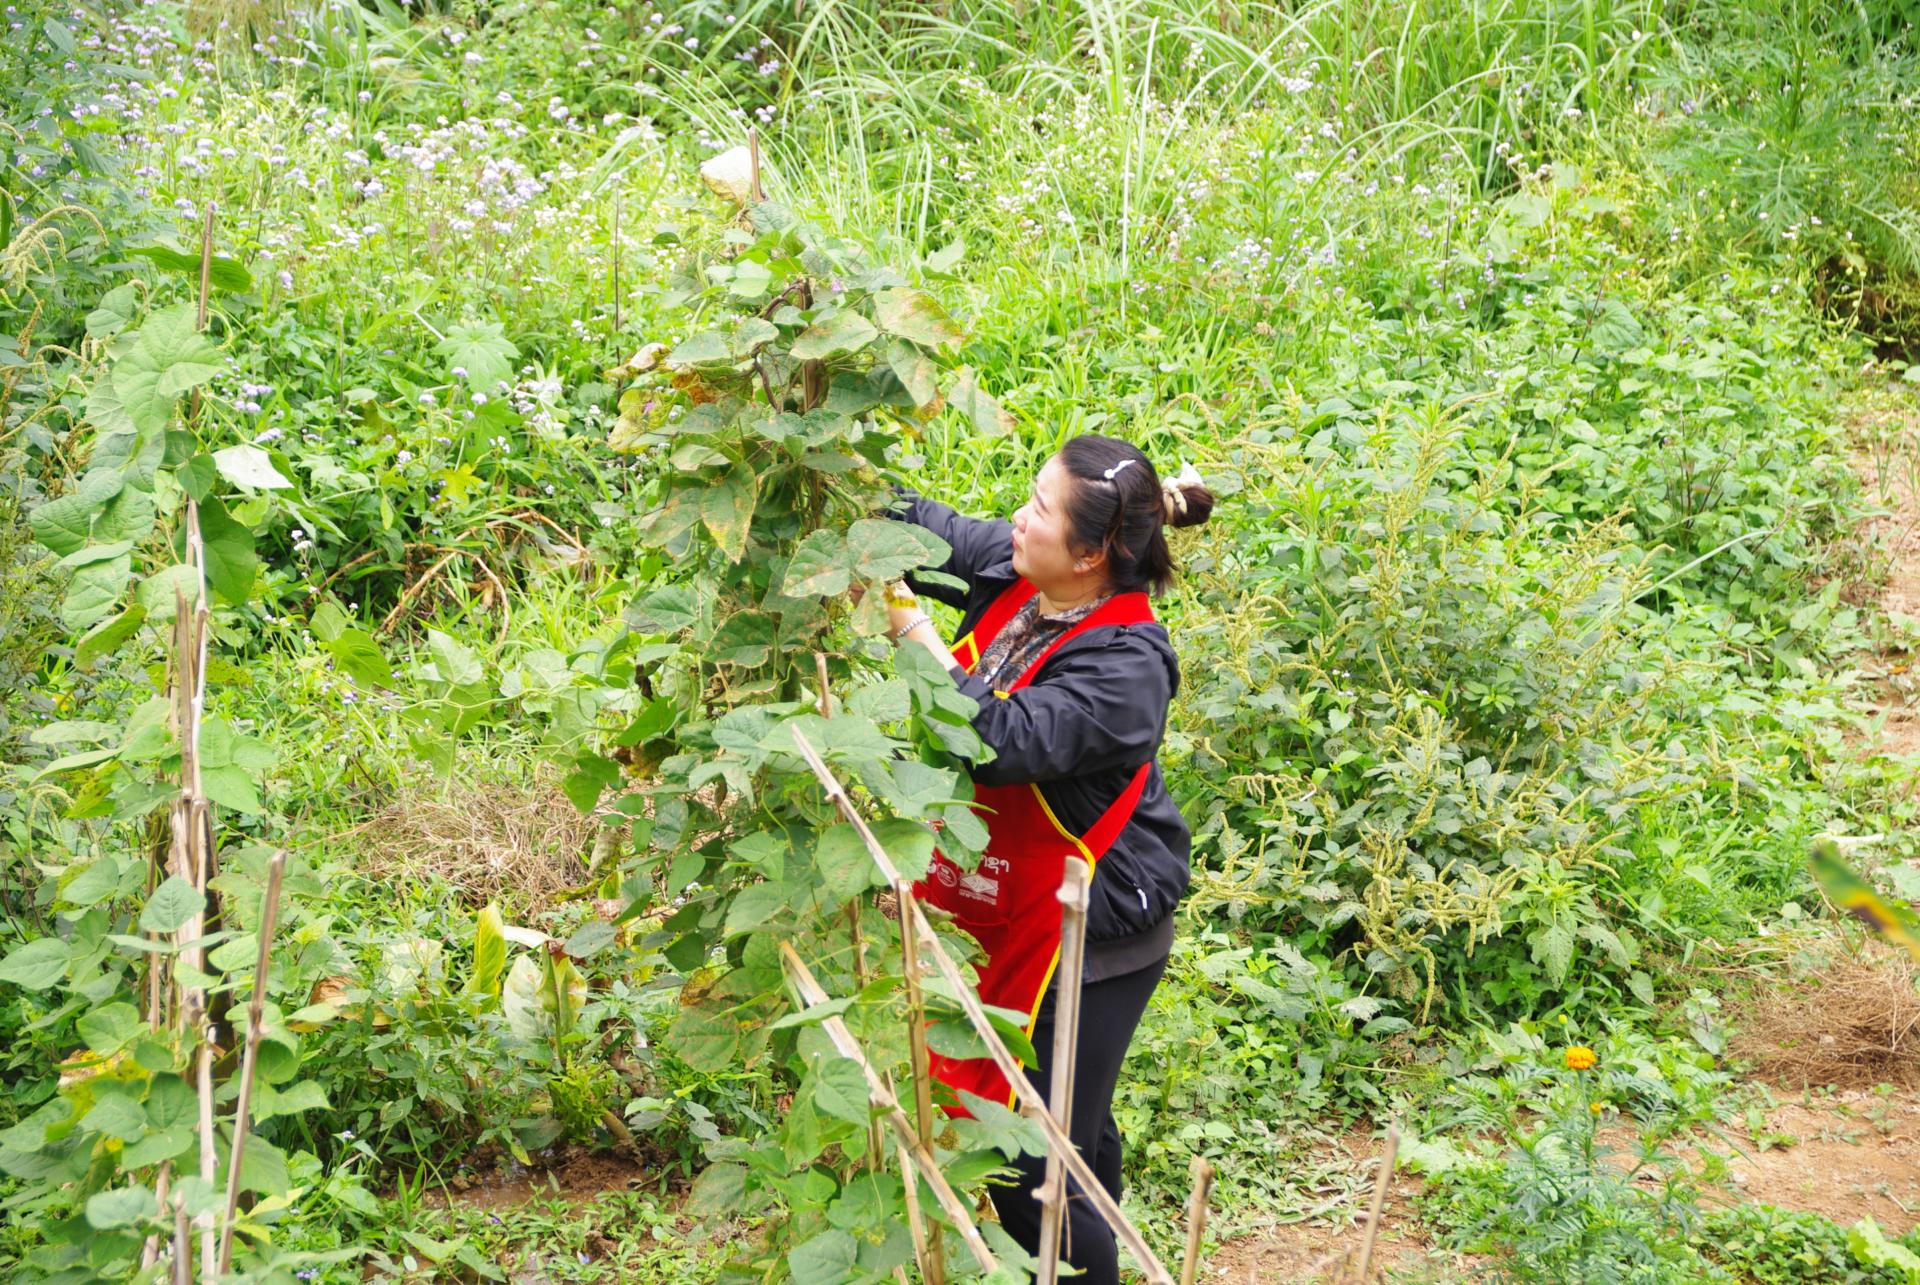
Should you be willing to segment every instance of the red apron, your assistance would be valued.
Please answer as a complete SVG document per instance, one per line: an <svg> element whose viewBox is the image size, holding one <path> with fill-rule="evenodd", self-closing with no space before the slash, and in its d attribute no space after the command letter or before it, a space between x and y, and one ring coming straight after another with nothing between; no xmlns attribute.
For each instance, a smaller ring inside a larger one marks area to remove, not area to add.
<svg viewBox="0 0 1920 1285"><path fill-rule="evenodd" d="M1151 761L1138 767L1126 788L1086 833L1074 835L1054 815L1038 784L975 786L975 806L986 822L990 837L977 870L965 873L937 852L926 878L916 885L916 894L925 902L953 913L957 922L981 943L986 955L978 992L986 1004L1028 1013L1026 1032L1031 1039L1042 1000L1058 963L1062 909L1057 896L1068 856L1078 856L1094 868L1133 816L1151 771ZM1094 629L1146 623L1154 619L1146 594L1134 592L1114 596L1045 649L1006 690L994 693L1003 699L1031 682L1054 653L1068 641ZM1037 591L1023 578L1000 594L973 630L953 645L954 658L970 673L994 638ZM949 1087L1013 1105L1012 1089L991 1058L954 1059L931 1053L932 1076ZM956 1106L948 1114L967 1115Z"/></svg>

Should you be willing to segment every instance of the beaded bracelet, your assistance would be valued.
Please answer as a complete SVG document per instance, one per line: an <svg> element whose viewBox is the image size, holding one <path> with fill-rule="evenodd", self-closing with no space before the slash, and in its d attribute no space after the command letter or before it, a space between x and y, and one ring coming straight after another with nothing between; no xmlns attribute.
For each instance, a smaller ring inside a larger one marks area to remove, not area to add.
<svg viewBox="0 0 1920 1285"><path fill-rule="evenodd" d="M893 640L897 642L904 640L907 635L922 625L932 623L930 616L924 613L912 619L905 625L894 631L890 635Z"/></svg>

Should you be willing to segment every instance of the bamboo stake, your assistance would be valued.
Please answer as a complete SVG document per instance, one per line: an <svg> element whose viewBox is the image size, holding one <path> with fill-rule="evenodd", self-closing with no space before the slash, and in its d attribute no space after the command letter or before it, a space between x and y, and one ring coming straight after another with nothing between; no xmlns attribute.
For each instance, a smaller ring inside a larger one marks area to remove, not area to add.
<svg viewBox="0 0 1920 1285"><path fill-rule="evenodd" d="M217 1171L214 1091L212 1080L212 1032L207 1021L204 992L197 987L188 991L185 1004L188 1025L198 1042L196 1052L196 1080L199 1102L200 1175L209 1193L213 1190ZM216 1231L212 1212L208 1210L193 1219L200 1240L201 1280L208 1283L215 1281L218 1261Z"/></svg>
<svg viewBox="0 0 1920 1285"><path fill-rule="evenodd" d="M893 886L900 913L902 957L908 995L908 1017L911 1073L913 1078L917 1132L922 1146L930 1151L933 1132L930 1059L926 1039L925 1005L917 935L907 927L918 913L910 884L900 879ZM927 1285L946 1285L942 1228L935 1223L919 1261Z"/></svg>
<svg viewBox="0 0 1920 1285"><path fill-rule="evenodd" d="M168 1202L171 1168L171 1160L161 1162L157 1172L155 1187L156 1200L159 1208L164 1211ZM158 1261L159 1245L159 1233L155 1231L148 1234L143 1243L140 1269L143 1274L150 1271Z"/></svg>
<svg viewBox="0 0 1920 1285"><path fill-rule="evenodd" d="M175 706L176 732L181 752L181 793L171 809L175 872L189 881L201 895L203 908L188 918L174 936L184 961L197 973L205 970L205 897L212 871L210 810L203 791L200 738L205 702L205 678L209 625L205 579L204 544L195 502L188 498L186 508L186 564L196 572L198 596L190 611L184 591L176 590L176 645ZM212 1075L212 1037L204 988L191 986L179 997L185 1035L195 1051L195 1079L199 1098L200 1176L211 1191L216 1181L217 1164ZM191 1220L199 1232L201 1275L211 1281L217 1265L217 1238L213 1215L210 1209ZM175 1272L191 1274L183 1208L176 1221Z"/></svg>
<svg viewBox="0 0 1920 1285"><path fill-rule="evenodd" d="M817 682L819 692L818 711L823 718L832 718L833 707L830 689L827 657L825 653L817 651L815 655Z"/></svg>
<svg viewBox="0 0 1920 1285"><path fill-rule="evenodd" d="M904 1145L896 1141L896 1149L903 1182L903 1192L907 1208L909 1228L915 1248L916 1263L920 1266L923 1278L930 1281L928 1266L933 1260L933 1243L930 1239L920 1205L918 1189L919 1181L912 1154Z"/></svg>
<svg viewBox="0 0 1920 1285"><path fill-rule="evenodd" d="M1372 1256L1378 1236L1397 1155L1398 1137L1397 1127L1389 1126L1366 1225L1359 1264L1358 1283L1364 1285L1369 1278Z"/></svg>
<svg viewBox="0 0 1920 1285"><path fill-rule="evenodd" d="M196 330L203 332L207 329L210 296L213 237L217 207L215 203L209 202L205 210L201 231L200 270L196 322ZM204 390L195 387L189 402L188 419L197 423L200 416Z"/></svg>
<svg viewBox="0 0 1920 1285"><path fill-rule="evenodd" d="M965 1205L953 1191L930 1151L920 1144L909 1121L843 1021L837 1017L827 1018L821 1025L838 1052L858 1064L869 1085L870 1101L879 1106L919 1173L932 1190L950 1219L954 1222L983 1273L997 1271L997 1261L986 1244ZM826 1002L829 997L789 942L781 941L780 950L802 1001L809 1007Z"/></svg>
<svg viewBox="0 0 1920 1285"><path fill-rule="evenodd" d="M756 127L748 127L748 142L750 157L750 189L752 198L756 203L765 201L766 197L762 184L762 167L760 143Z"/></svg>
<svg viewBox="0 0 1920 1285"><path fill-rule="evenodd" d="M173 1285L193 1285L193 1277L189 1221L184 1202L176 1204L171 1273Z"/></svg>
<svg viewBox="0 0 1920 1285"><path fill-rule="evenodd" d="M1215 1176L1214 1166L1203 1157L1195 1156L1190 1166L1193 1183L1187 1207L1187 1237L1180 1278L1180 1285L1194 1285L1199 1264L1199 1253L1204 1235L1208 1216L1208 1203Z"/></svg>
<svg viewBox="0 0 1920 1285"><path fill-rule="evenodd" d="M1140 1233L1101 1184L1065 1132L1053 1118L1041 1093L1035 1089L994 1029L971 986L942 947L917 903L902 906L903 930L915 931L973 1028L981 1036L989 1055L1018 1097L1022 1113L1034 1120L1061 1155L1069 1174L1079 1182L1085 1196L1112 1229L1153 1285L1173 1285L1173 1278ZM801 753L844 818L854 826L887 883L898 884L902 877L836 778L806 737L796 728L792 735Z"/></svg>
<svg viewBox="0 0 1920 1285"><path fill-rule="evenodd" d="M196 329L204 331L207 326L213 237L217 206L210 201L205 210L202 229L199 290Z"/></svg>
<svg viewBox="0 0 1920 1285"><path fill-rule="evenodd" d="M230 1268L243 1151L249 1135L251 1096L262 1032L264 1003L269 979L270 954L286 858L285 849L276 851L271 860L261 916L254 986L248 1010L248 1026L240 1074L227 1179L225 1213L219 1240L218 1273L223 1277Z"/></svg>
<svg viewBox="0 0 1920 1285"><path fill-rule="evenodd" d="M1087 863L1076 857L1067 859L1063 881L1057 895L1063 909L1058 966L1054 975L1056 984L1050 1096L1052 1117L1061 1128L1070 1130L1086 920L1089 901ZM1057 1285L1066 1199L1065 1174L1060 1153L1049 1147L1042 1189L1033 1194L1042 1202L1039 1285Z"/></svg>

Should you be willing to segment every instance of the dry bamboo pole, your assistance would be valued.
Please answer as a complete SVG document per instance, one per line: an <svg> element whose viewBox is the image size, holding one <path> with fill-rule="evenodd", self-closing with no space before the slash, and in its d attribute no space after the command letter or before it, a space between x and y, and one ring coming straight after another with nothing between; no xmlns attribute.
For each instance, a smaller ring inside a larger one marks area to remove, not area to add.
<svg viewBox="0 0 1920 1285"><path fill-rule="evenodd" d="M158 1207L163 1211L167 1206L169 1196L171 1160L161 1162L156 1176L155 1191ZM159 1232L150 1232L143 1242L140 1271L144 1274L152 1270L158 1260L159 1244Z"/></svg>
<svg viewBox="0 0 1920 1285"><path fill-rule="evenodd" d="M197 987L188 991L185 1005L188 1024L197 1041L195 1056L195 1075L199 1101L200 1175L210 1193L214 1188L217 1168L214 1093L212 1080L213 1040L207 1017L204 992ZM215 1280L218 1260L216 1230L211 1209L193 1218L200 1244L201 1280L209 1284Z"/></svg>
<svg viewBox="0 0 1920 1285"><path fill-rule="evenodd" d="M205 710L210 618L205 566L205 547L196 502L189 497L186 504L186 552L198 587L189 635L192 664L187 726L181 730L183 801L192 881L202 903L183 928L195 943L186 957L197 974L206 971L206 900L213 874L213 845L210 806L204 792L201 770L200 737ZM211 1192L217 1177L217 1141L212 1073L214 1031L209 1020L206 990L196 985L183 996L188 1025L196 1042L196 1084L199 1099L200 1177ZM213 238L217 206L209 202L203 219L196 329L204 333L208 322ZM199 1231L201 1279L207 1283L217 1279L218 1241L214 1215L209 1208L193 1220ZM198 419L202 394L196 389L189 414Z"/></svg>
<svg viewBox="0 0 1920 1285"><path fill-rule="evenodd" d="M932 1256L936 1245L930 1239L919 1201L919 1180L912 1154L901 1142L895 1143L903 1184L903 1192L907 1209L909 1230L915 1247L916 1264L921 1268L923 1280L931 1282L932 1278L928 1271L929 1265L935 1261Z"/></svg>
<svg viewBox="0 0 1920 1285"><path fill-rule="evenodd" d="M204 901L211 875L210 813L201 774L200 737L205 705L205 674L209 627L203 541L195 502L186 501L186 548L188 564L196 573L198 593L186 625L177 635L185 640L181 689L176 695L176 714L183 719L177 730L181 753L182 794L174 803L175 835L183 874L201 895L202 907L184 923L175 938L187 963L198 974L206 969ZM196 1084L199 1096L200 1176L211 1191L217 1180L217 1141L211 1071L213 1034L207 1021L207 995L200 986L187 987L182 998L186 1032L196 1052ZM192 1220L199 1233L202 1277L212 1280L218 1260L214 1217L210 1209ZM183 592L176 591L176 609L184 617L189 609Z"/></svg>
<svg viewBox="0 0 1920 1285"><path fill-rule="evenodd" d="M254 987L248 1010L248 1025L238 1088L227 1179L225 1213L219 1239L217 1272L223 1277L230 1269L242 1158L250 1127L251 1098L264 1017L264 1002L268 984L271 950L286 859L285 849L276 851L270 863L259 928Z"/></svg>
<svg viewBox="0 0 1920 1285"><path fill-rule="evenodd" d="M1373 1253L1379 1232L1389 1188L1397 1157L1398 1135L1397 1127L1389 1126L1368 1216L1359 1264L1358 1281L1363 1285L1369 1278Z"/></svg>
<svg viewBox="0 0 1920 1285"><path fill-rule="evenodd" d="M1058 897L1062 907L1060 951L1056 973L1050 1102L1053 1119L1064 1130L1070 1131L1087 910L1089 905L1089 865L1078 857L1068 859ZM1049 1147L1043 1187L1033 1194L1042 1202L1039 1285L1057 1285L1062 1232L1066 1211L1065 1173L1059 1151Z"/></svg>
<svg viewBox="0 0 1920 1285"><path fill-rule="evenodd" d="M1040 1092L1028 1081L1020 1064L1001 1040L968 982L941 946L917 903L902 906L903 930L918 933L920 943L952 991L965 1016L986 1045L988 1053L1019 1099L1022 1113L1036 1121L1052 1148L1059 1151L1070 1175L1079 1182L1084 1193L1140 1267L1151 1285L1174 1285L1174 1279L1098 1179L1050 1113ZM793 737L802 755L841 814L855 828L886 881L897 885L902 877L836 778L806 737L796 727Z"/></svg>
<svg viewBox="0 0 1920 1285"><path fill-rule="evenodd" d="M933 1132L930 1059L926 1039L926 1019L921 967L917 936L908 926L918 914L910 883L897 879L893 885L900 916L903 969L908 995L908 1017L911 1073L913 1078L917 1134L922 1146L930 1151ZM936 1223L932 1228L919 1261L927 1285L946 1285L942 1228ZM910 1200L910 1211L917 1219L917 1197ZM908 1183L910 1196L915 1184Z"/></svg>
<svg viewBox="0 0 1920 1285"><path fill-rule="evenodd" d="M1189 1166L1193 1184L1187 1206L1187 1227L1186 1242L1180 1277L1180 1285L1194 1285L1199 1264L1199 1254L1208 1218L1208 1202L1215 1175L1214 1165L1203 1157L1195 1156Z"/></svg>
<svg viewBox="0 0 1920 1285"><path fill-rule="evenodd" d="M844 1022L836 1016L823 1020L822 1027L837 1050L859 1066L868 1082L870 1101L880 1109L919 1172L956 1226L983 1273L997 1270L997 1262L965 1205L953 1191L930 1151L921 1145L910 1122ZM782 941L779 946L798 994L807 1008L826 1002L829 997L789 942Z"/></svg>

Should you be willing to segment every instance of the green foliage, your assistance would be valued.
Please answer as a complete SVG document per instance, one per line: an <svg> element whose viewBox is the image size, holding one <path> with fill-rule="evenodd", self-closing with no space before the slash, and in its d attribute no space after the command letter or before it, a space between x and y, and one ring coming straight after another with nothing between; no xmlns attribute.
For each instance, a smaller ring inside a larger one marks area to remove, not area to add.
<svg viewBox="0 0 1920 1285"><path fill-rule="evenodd" d="M1688 1125L1712 1116L1700 1094L1700 1070L1668 1049L1619 1038L1600 1043L1594 1069L1580 1069L1572 1054L1594 1051L1558 1041L1572 1038L1563 1027L1553 1047L1524 1029L1488 1042L1508 1064L1499 1079L1469 1075L1452 1090L1456 1122L1482 1136L1495 1129L1491 1144L1416 1143L1408 1152L1409 1163L1429 1174L1438 1186L1431 1209L1464 1248L1494 1254L1496 1278L1514 1281L1678 1282L1717 1278L1698 1261L1689 1244L1701 1217L1694 1175L1669 1143ZM1645 1120L1636 1142L1623 1152L1600 1138L1602 1125L1625 1115Z"/></svg>
<svg viewBox="0 0 1920 1285"><path fill-rule="evenodd" d="M1707 1261L1757 1285L1898 1285L1910 1278L1905 1272L1855 1251L1856 1237L1864 1250L1875 1239L1840 1226L1820 1215L1765 1206L1738 1206L1706 1210L1694 1234L1694 1249ZM1911 1236L1895 1244L1880 1243L1888 1250L1911 1249Z"/></svg>
<svg viewBox="0 0 1920 1285"><path fill-rule="evenodd" d="M1700 37L1680 44L1674 63L1658 79L1660 98L1675 122L1656 151L1690 235L1712 240L1717 255L1727 242L1800 256L1815 272L1815 299L1896 349L1910 351L1920 334L1920 231L1913 163L1920 140L1914 126L1913 87L1919 53L1911 38L1912 18L1892 6L1827 6L1796 0L1771 0L1760 4L1703 4L1690 18Z"/></svg>
<svg viewBox="0 0 1920 1285"><path fill-rule="evenodd" d="M752 235L733 229L679 270L674 297L695 308L694 329L667 352L645 348L623 370L639 381L623 393L612 446L647 453L650 479L640 538L661 551L667 569L627 612L638 690L624 708L634 720L616 740L641 787L613 805L636 817L651 803L652 825L635 825L638 853L623 865L628 920L651 914L665 959L687 979L668 1042L695 1073L770 1061L798 1075L791 1105L758 1138L713 1139L698 1202L703 1215L775 1207L783 1213L744 1254L807 1281L885 1276L910 1256L900 1178L888 1175L890 1149L872 1147L864 1073L826 1042L816 1013L789 1015L777 942L791 945L854 1003L835 1005L880 1065L898 1069L907 1055L894 952L864 947L892 936L864 894L879 880L872 858L819 792L792 739L799 731L891 814L878 833L906 878L922 875L933 852L931 821L949 854L964 860L984 845L984 827L965 805L972 788L953 756L985 752L967 721L973 705L928 665L902 664L892 677L879 669L886 585L909 569L943 560L946 549L919 529L870 518L891 501L882 477L911 417L936 407L940 358L961 339L935 299L774 204L749 206ZM994 1127L977 1122L940 1156L960 1181L976 1181L998 1167L991 1148L1007 1138L1012 1117ZM582 808L622 781L621 759L576 758ZM838 694L829 717L813 701L814 652L828 652ZM857 611L843 597L855 582L869 589ZM991 399L975 391L972 406L996 416Z"/></svg>

